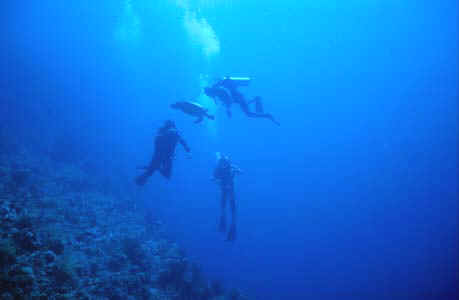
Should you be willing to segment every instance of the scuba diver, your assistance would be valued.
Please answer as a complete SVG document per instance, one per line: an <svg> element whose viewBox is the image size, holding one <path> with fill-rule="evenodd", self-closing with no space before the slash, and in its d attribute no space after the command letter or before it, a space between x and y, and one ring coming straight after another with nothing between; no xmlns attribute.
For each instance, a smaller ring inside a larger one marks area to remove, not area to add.
<svg viewBox="0 0 459 300"><path fill-rule="evenodd" d="M219 224L219 231L226 233L226 206L227 198L229 198L231 213L231 224L228 233L227 237L227 241L234 241L236 238L236 206L234 192L234 177L242 172L238 167L232 164L228 156L222 155L217 151L217 165L214 171L212 180L218 181L221 189L221 214Z"/></svg>
<svg viewBox="0 0 459 300"><path fill-rule="evenodd" d="M237 90L238 86L246 86L250 83L250 78L242 77L225 77L220 80L211 87L209 91L215 91L214 89L219 87L228 90L231 96L232 102L239 104L242 110L248 117L259 118L265 118L270 120L277 125L280 125L280 123L276 121L272 115L264 112L262 106L261 101L261 97L255 97L256 101L259 103L259 107L261 107L261 111L257 112L251 112L249 108L249 104L242 93ZM214 96L210 93L206 92L207 96L214 98L214 102L217 98L221 99L221 96ZM222 102L226 104L223 100Z"/></svg>
<svg viewBox="0 0 459 300"><path fill-rule="evenodd" d="M149 166L140 168L145 170L145 172L137 177L136 180L137 185L142 186L146 183L148 178L157 170L167 179L171 178L172 164L175 154L177 143L180 143L184 148L186 152L190 153L190 149L179 133L173 121L167 120L159 130L154 142L155 146L155 150L153 157Z"/></svg>
<svg viewBox="0 0 459 300"><path fill-rule="evenodd" d="M261 101L261 97L260 96L256 96L253 100L249 101L249 104L254 103L255 105L255 111L258 113L264 113L264 110L263 105Z"/></svg>
<svg viewBox="0 0 459 300"><path fill-rule="evenodd" d="M226 111L229 118L231 118L232 115L231 110L231 106L233 102L232 98L229 94L223 87L214 85L210 87L205 87L204 92L206 95L214 100L215 104L217 104L217 99L223 103L226 107Z"/></svg>

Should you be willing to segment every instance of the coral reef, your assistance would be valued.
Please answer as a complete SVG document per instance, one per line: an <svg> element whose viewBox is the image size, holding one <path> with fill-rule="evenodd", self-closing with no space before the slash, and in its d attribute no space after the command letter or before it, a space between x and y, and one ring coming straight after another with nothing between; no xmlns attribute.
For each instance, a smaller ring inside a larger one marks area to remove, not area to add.
<svg viewBox="0 0 459 300"><path fill-rule="evenodd" d="M197 264L190 261L175 243L167 239L158 220L152 221L152 217L134 208L132 199L112 195L93 178L76 165L53 160L45 157L33 157L25 152L11 151L12 147L0 149L0 299L99 299L202 300L245 299L238 290L225 291L220 282L206 279Z"/></svg>

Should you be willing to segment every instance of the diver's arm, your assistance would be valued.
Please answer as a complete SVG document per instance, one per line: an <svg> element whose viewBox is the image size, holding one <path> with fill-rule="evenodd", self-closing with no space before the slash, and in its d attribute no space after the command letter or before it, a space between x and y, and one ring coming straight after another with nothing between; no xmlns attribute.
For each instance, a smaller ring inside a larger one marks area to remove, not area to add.
<svg viewBox="0 0 459 300"><path fill-rule="evenodd" d="M221 170L219 168L215 168L213 174L212 178L211 176L211 181L218 182L222 179L221 174Z"/></svg>
<svg viewBox="0 0 459 300"><path fill-rule="evenodd" d="M220 173L218 168L214 169L214 170L212 179L215 180L219 179L220 175L219 177L219 173Z"/></svg>
<svg viewBox="0 0 459 300"><path fill-rule="evenodd" d="M185 151L189 153L190 151L191 153L191 150L184 139L179 135L179 140L180 144L184 147Z"/></svg>
<svg viewBox="0 0 459 300"><path fill-rule="evenodd" d="M209 96L214 102L217 106L218 105L217 100L217 96L213 95L211 96Z"/></svg>
<svg viewBox="0 0 459 300"><path fill-rule="evenodd" d="M212 88L223 87L223 79L218 80L216 83L215 82L212 86Z"/></svg>
<svg viewBox="0 0 459 300"><path fill-rule="evenodd" d="M236 165L232 165L233 174L236 175L241 174L243 173L241 169L237 166Z"/></svg>

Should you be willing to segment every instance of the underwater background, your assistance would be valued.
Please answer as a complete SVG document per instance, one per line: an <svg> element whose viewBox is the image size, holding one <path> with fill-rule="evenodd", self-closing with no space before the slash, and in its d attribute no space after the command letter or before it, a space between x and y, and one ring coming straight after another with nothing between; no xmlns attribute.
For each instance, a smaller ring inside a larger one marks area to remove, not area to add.
<svg viewBox="0 0 459 300"><path fill-rule="evenodd" d="M359 0L339 1L178 0L44 1L4 2L0 5L0 88L0 124L1 152L10 153L26 152L28 157L47 157L53 161L83 169L86 178L97 178L118 200L136 202L125 211L137 209L162 222L167 236L179 245L208 277L222 281L225 286L239 288L252 299L454 299L458 293L458 185L457 181L458 3L452 0L432 1ZM232 119L201 92L203 86L222 76L249 76L253 82L240 90L249 97L263 96L265 108L280 121L279 127L264 119L248 119L234 104ZM179 148L170 182L156 173L142 189L134 184L137 168L151 160L155 132L167 118L174 120L193 152L189 160ZM238 239L230 244L217 231L220 191L211 179L217 151L227 154L244 172L235 182L238 211ZM172 102L195 99L216 114L216 120L194 125L192 118L168 107ZM94 218L107 218L101 211Z"/></svg>

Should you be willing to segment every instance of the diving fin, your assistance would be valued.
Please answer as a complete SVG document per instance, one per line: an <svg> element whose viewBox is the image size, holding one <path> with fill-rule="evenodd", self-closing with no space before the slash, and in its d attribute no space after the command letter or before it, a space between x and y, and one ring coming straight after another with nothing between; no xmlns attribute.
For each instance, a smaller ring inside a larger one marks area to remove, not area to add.
<svg viewBox="0 0 459 300"><path fill-rule="evenodd" d="M235 241L236 239L236 227L234 223L233 223L230 228L229 233L228 231L227 241Z"/></svg>

